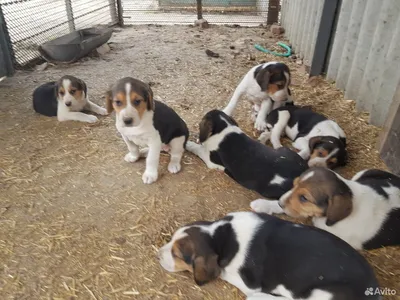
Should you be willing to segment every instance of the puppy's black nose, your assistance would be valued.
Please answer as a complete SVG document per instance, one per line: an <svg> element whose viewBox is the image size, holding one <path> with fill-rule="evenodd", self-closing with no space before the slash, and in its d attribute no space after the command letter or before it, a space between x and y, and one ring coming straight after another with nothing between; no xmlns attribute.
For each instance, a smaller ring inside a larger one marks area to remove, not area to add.
<svg viewBox="0 0 400 300"><path fill-rule="evenodd" d="M70 107L72 103L70 102L65 102L65 105L69 107L69 105Z"/></svg>
<svg viewBox="0 0 400 300"><path fill-rule="evenodd" d="M133 121L133 118L126 118L122 120L124 121L123 122L127 125L132 125Z"/></svg>

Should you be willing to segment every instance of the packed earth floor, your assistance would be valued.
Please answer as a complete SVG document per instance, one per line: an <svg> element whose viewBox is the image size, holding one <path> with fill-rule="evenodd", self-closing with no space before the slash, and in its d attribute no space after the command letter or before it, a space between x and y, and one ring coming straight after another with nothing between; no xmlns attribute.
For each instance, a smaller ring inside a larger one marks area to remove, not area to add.
<svg viewBox="0 0 400 300"><path fill-rule="evenodd" d="M88 124L71 121L60 123L54 118L40 116L33 111L31 96L35 87L47 81L56 80L67 73L79 77L87 83L91 100L104 106L104 94L111 84L123 76L132 76L151 84L155 94L178 112L187 123L192 135L190 139L196 139L200 119L207 111L225 106L242 76L258 62L277 59L253 49L256 42L271 48L281 37L274 37L264 28L213 27L204 30L188 26L138 26L116 31L111 40L111 51L103 56L88 58L68 66L51 66L43 71L22 71L0 83L1 100L0 107L0 299L192 299L243 299L241 293L234 287L220 280L199 288L188 273L168 274L159 265L155 254L177 228L194 220L214 220L234 211L249 210L249 203L260 196L243 188L223 173L208 169L198 158L186 152L183 158L183 168L179 174L171 174L167 172L168 155L162 153L159 181L150 185L144 185L141 178L145 165L144 159L131 165L123 160L127 150L114 125L115 115L100 116L97 124ZM386 168L375 149L380 130L368 124L368 115L355 113L355 102L343 98L343 94L323 79L309 80L305 68L289 58L283 58L293 72L292 91L296 102L303 105L312 105L313 109L337 121L347 133L349 144L350 164L337 172L348 178L364 168ZM400 291L400 252L395 248L386 248L364 253L375 270L381 286ZM235 114L235 118L245 132L256 138L250 118L250 104L243 99ZM208 57L205 52L206 48L220 54L219 58Z"/></svg>

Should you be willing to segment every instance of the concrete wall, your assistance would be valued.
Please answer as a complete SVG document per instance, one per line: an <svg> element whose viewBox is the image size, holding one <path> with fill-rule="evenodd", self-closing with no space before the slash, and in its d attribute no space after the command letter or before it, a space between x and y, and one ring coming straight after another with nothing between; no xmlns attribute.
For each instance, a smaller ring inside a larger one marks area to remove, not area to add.
<svg viewBox="0 0 400 300"><path fill-rule="evenodd" d="M345 98L356 100L356 106L359 111L370 111L370 122L375 125L382 126L385 121L397 86L400 81L400 0L342 0L341 6L328 64L327 79L335 81L337 87L345 91ZM282 24L286 30L286 34L298 55L303 58L306 65L311 63L317 33L324 1L320 0L282 0Z"/></svg>

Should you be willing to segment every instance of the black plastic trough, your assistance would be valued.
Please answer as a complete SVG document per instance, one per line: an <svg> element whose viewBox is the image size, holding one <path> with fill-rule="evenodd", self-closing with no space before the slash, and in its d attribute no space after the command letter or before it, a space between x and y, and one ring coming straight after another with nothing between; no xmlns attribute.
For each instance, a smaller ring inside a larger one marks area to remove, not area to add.
<svg viewBox="0 0 400 300"><path fill-rule="evenodd" d="M45 43L39 46L39 52L47 61L57 63L57 62L70 63L74 62L85 56L98 47L106 43L111 37L113 30L109 28L88 28L86 29L78 30Z"/></svg>

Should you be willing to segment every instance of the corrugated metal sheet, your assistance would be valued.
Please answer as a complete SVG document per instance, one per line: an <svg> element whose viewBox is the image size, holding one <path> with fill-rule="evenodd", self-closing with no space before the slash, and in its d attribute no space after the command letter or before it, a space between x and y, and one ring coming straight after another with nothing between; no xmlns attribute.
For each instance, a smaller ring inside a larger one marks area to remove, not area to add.
<svg viewBox="0 0 400 300"><path fill-rule="evenodd" d="M296 53L296 55L303 59L304 63L309 66L311 62L315 46L316 39L321 16L323 0L282 0L281 9L281 15L282 17L281 22L286 31L286 35L292 43L292 46Z"/></svg>
<svg viewBox="0 0 400 300"><path fill-rule="evenodd" d="M370 112L370 122L375 125L382 126L386 119L387 114L397 86L400 81L400 0L342 0L330 54L327 64L327 78L334 81L338 88L344 90L346 98L356 100L357 110ZM311 64L314 49L324 1L320 0L282 0L282 24L286 30L286 34L298 55L303 58L306 65Z"/></svg>

